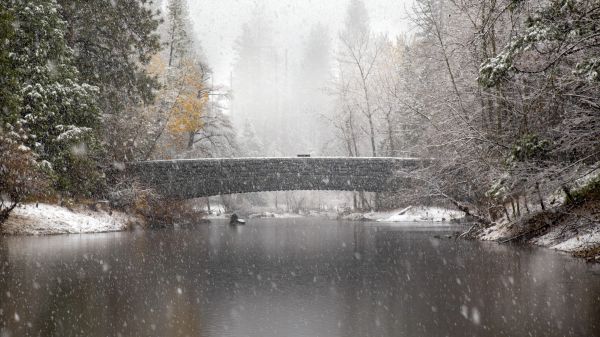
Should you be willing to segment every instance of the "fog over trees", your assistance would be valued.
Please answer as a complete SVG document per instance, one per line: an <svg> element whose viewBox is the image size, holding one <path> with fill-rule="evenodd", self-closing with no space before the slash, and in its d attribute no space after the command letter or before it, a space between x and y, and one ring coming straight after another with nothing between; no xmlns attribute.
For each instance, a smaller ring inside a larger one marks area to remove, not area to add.
<svg viewBox="0 0 600 337"><path fill-rule="evenodd" d="M265 10L257 7L250 22L245 25L237 44L238 58L233 71L233 114L247 130L255 130L249 143L262 144L262 151L253 151L245 155L290 155L307 152L317 155L420 157L437 159L439 164L417 176L423 189L408 188L405 194L385 197L387 205L436 200L444 200L475 216L490 220L502 215L517 216L525 209L547 207L542 202L548 195L566 193L597 170L598 155L597 94L597 28L593 23L597 16L596 1L568 2L415 1L407 13L413 29L400 36L391 36L372 30L368 11L362 1L349 1L342 30L334 31L322 24L311 27L302 54L278 47ZM364 200L369 207L376 205L374 201Z"/></svg>
<svg viewBox="0 0 600 337"><path fill-rule="evenodd" d="M231 76L233 96L232 100L231 115L237 128L244 130L253 128L262 145L260 150L254 150L252 155L287 156L308 152L321 153L323 144L321 137L325 132L322 119L329 108L330 99L326 91L330 78L331 46L329 32L325 26L318 24L308 30L306 39L302 42L303 51L290 50L282 46L275 38L274 27L264 15L264 8L257 6L250 22L243 25L242 31L235 44L236 59ZM241 143L247 142L242 138Z"/></svg>

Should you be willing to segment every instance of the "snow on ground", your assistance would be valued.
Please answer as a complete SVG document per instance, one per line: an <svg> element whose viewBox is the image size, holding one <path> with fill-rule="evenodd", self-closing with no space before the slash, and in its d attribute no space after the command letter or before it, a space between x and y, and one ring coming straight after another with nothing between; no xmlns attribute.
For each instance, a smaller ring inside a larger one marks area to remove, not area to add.
<svg viewBox="0 0 600 337"><path fill-rule="evenodd" d="M411 207L413 206L402 209L398 209L393 211L385 212L354 213L341 217L345 220L355 220L385 222L393 223L410 222L448 222L462 217L462 212L435 207Z"/></svg>
<svg viewBox="0 0 600 337"><path fill-rule="evenodd" d="M564 225L559 225L554 227L548 232L543 235L531 239L530 242L538 246L545 247L566 252L576 252L600 246L600 223L587 228L582 228L577 232L570 230ZM513 238L519 234L518 229L514 225L504 222L493 226L486 229L479 235L479 239L486 241L500 241Z"/></svg>
<svg viewBox="0 0 600 337"><path fill-rule="evenodd" d="M497 241L510 238L514 236L515 234L509 224L505 223L499 223L488 228L484 230L484 232L480 235L480 239L484 241Z"/></svg>
<svg viewBox="0 0 600 337"><path fill-rule="evenodd" d="M264 211L264 212L249 214L251 215L246 216L251 219L254 218L276 218L280 219L297 218L305 217L305 215L301 215L292 213L284 212L276 212ZM227 212L223 209L215 211L211 209L210 213L206 215L205 219L229 219L232 214Z"/></svg>
<svg viewBox="0 0 600 337"><path fill-rule="evenodd" d="M228 214L223 205L211 205L211 208L209 212L206 208L202 209L199 210L201 210L207 213L208 214L204 217L207 219L229 219L230 215L232 214Z"/></svg>
<svg viewBox="0 0 600 337"><path fill-rule="evenodd" d="M534 239L532 242L537 245L547 247L558 250L568 252L575 252L595 247L600 245L600 224L596 224L595 226L584 231L585 232L575 233L565 232L560 226L555 228L548 233L540 237Z"/></svg>
<svg viewBox="0 0 600 337"><path fill-rule="evenodd" d="M232 214L222 213L216 213L210 212L212 213L207 214L204 218L209 220L218 219L229 219L231 215Z"/></svg>
<svg viewBox="0 0 600 337"><path fill-rule="evenodd" d="M109 232L126 230L135 219L131 216L124 213L113 211L112 214L102 211L97 212L90 210L84 209L72 211L66 208L55 205L43 204L24 204L15 208L8 219L3 226L3 233L11 235L17 235L21 234L28 235L71 234Z"/></svg>
<svg viewBox="0 0 600 337"><path fill-rule="evenodd" d="M252 214L248 217L251 218L275 218L282 219L297 218L301 218L305 216L303 215L296 214L290 213L281 213L267 212L263 212L261 213L256 214Z"/></svg>
<svg viewBox="0 0 600 337"><path fill-rule="evenodd" d="M600 228L597 228L595 232L581 235L574 237L559 244L552 246L551 248L563 251L572 252L588 249L592 247L600 245Z"/></svg>
<svg viewBox="0 0 600 337"><path fill-rule="evenodd" d="M381 222L418 222L422 221L431 222L443 222L458 219L462 217L462 212L452 210L435 207L409 207L386 218L377 220Z"/></svg>

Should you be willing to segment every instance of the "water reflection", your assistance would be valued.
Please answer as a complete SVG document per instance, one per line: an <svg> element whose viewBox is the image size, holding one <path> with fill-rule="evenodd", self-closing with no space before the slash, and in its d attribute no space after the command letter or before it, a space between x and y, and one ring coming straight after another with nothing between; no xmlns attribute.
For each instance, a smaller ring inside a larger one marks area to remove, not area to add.
<svg viewBox="0 0 600 337"><path fill-rule="evenodd" d="M447 229L437 228L394 228L316 220L297 219L293 220L257 220L245 227L231 228L224 223L190 229L31 238L0 238L0 336L46 335L51 336L83 335L90 336L468 336L600 336L600 277L586 264L547 250L509 247L488 243L455 241L433 238Z"/></svg>

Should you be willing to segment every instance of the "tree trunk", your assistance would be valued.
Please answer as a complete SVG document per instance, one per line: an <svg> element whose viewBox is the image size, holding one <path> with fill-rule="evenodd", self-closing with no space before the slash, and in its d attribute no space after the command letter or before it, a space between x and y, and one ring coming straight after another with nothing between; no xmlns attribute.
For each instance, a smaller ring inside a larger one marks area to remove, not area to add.
<svg viewBox="0 0 600 337"><path fill-rule="evenodd" d="M542 196L540 190L539 185L540 184L536 182L536 192L538 196L538 197L542 210L544 210L546 209L544 204Z"/></svg>
<svg viewBox="0 0 600 337"><path fill-rule="evenodd" d="M373 157L377 157L376 148L375 135L373 119L373 114L371 110L371 106L368 88L367 85L367 80L362 69L359 64L359 67L361 74L363 85L363 89L367 111L366 115L368 119L370 131L370 140L372 152Z"/></svg>
<svg viewBox="0 0 600 337"><path fill-rule="evenodd" d="M191 150L193 149L195 134L195 132L189 132L188 138L187 149L187 150Z"/></svg>
<svg viewBox="0 0 600 337"><path fill-rule="evenodd" d="M515 207L514 198L512 198L512 196L510 201L512 210L513 218L516 218L516 211Z"/></svg>
<svg viewBox="0 0 600 337"><path fill-rule="evenodd" d="M10 214L14 209L17 206L18 202L14 202L8 207L2 210L0 210L0 230L2 229L2 225L8 218Z"/></svg>
<svg viewBox="0 0 600 337"><path fill-rule="evenodd" d="M394 142L392 125L391 120L390 114L389 113L386 119L387 119L388 132L389 152L389 156L391 157L395 157L395 153L396 151Z"/></svg>
<svg viewBox="0 0 600 337"><path fill-rule="evenodd" d="M172 24L171 37L169 45L170 45L169 58L168 66L171 67L172 65L173 56L174 50L175 32L176 29L175 24L176 26L175 22L170 23ZM172 21L175 21L173 18Z"/></svg>
<svg viewBox="0 0 600 337"><path fill-rule="evenodd" d="M511 220L508 210L504 204L502 205L504 206L502 206L504 210L507 220L508 221L510 221Z"/></svg>

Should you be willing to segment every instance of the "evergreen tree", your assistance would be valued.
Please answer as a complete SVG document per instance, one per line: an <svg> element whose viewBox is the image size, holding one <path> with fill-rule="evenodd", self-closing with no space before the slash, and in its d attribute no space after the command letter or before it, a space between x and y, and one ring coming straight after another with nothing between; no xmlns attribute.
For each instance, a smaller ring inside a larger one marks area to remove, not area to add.
<svg viewBox="0 0 600 337"><path fill-rule="evenodd" d="M99 103L103 113L111 115L121 115L128 108L136 104L152 102L158 82L146 72L144 65L148 64L152 56L160 50L160 40L156 32L160 22L157 18L157 14L146 6L152 1L132 0L58 0L61 6L61 13L67 25L65 35L68 45L75 50L75 64L81 73L81 79L99 88Z"/></svg>
<svg viewBox="0 0 600 337"><path fill-rule="evenodd" d="M168 33L168 39L167 43L169 47L168 65L169 67L173 66L174 62L178 61L180 62L188 50L191 43L190 39L188 37L187 28L189 27L187 9L185 0L170 0L168 7L168 12L167 19L169 24Z"/></svg>
<svg viewBox="0 0 600 337"><path fill-rule="evenodd" d="M297 154L309 151L316 151L328 141L328 131L323 127L329 127L323 121L323 114L331 110L331 95L327 93L325 88L329 85L332 73L331 65L332 45L327 27L321 24L313 26L306 40L301 62L302 75L298 77L295 84L297 88L293 90L296 102L292 105L299 110L287 119L294 119L291 128L298 130L300 134L309 136L300 138L300 142L296 141Z"/></svg>
<svg viewBox="0 0 600 337"><path fill-rule="evenodd" d="M15 24L14 18L8 9L7 5L3 1L0 5L0 74L3 74L0 77L0 128L4 127L6 122L14 123L17 117L19 101L17 77L12 63L9 56L9 44L14 35L13 25Z"/></svg>
<svg viewBox="0 0 600 337"><path fill-rule="evenodd" d="M250 120L256 129L256 134L265 144L271 142L273 138L280 138L283 128L281 107L286 95L284 80L283 59L275 43L272 26L265 18L264 12L265 8L259 5L255 9L250 21L242 27L242 32L236 41L235 48L237 59L233 68L233 96L234 124L241 129L246 118ZM266 154L265 149L261 149L262 155Z"/></svg>
<svg viewBox="0 0 600 337"><path fill-rule="evenodd" d="M240 141L242 153L243 156L251 157L255 157L260 156L264 148L263 144L258 138L256 134L254 126L250 120L246 118L244 125Z"/></svg>
<svg viewBox="0 0 600 337"><path fill-rule="evenodd" d="M344 29L341 34L343 39L350 42L358 44L364 44L366 39L367 41L371 32L370 25L370 20L367 8L362 0L352 0L347 10Z"/></svg>
<svg viewBox="0 0 600 337"><path fill-rule="evenodd" d="M11 1L8 5L8 10L18 24L13 24L14 34L8 41L7 48L10 52L10 59L18 86L19 100L21 104L19 111L20 124L29 132L29 136L25 137L27 146L33 149L40 155L40 159L51 163L56 174L59 189L79 193L92 191L99 180L91 155L96 148L94 129L98 127L99 117L96 102L97 88L79 80L79 74L74 65L73 51L67 46L64 38L66 26L59 13L59 7L55 0L38 0L34 1ZM81 183L85 181L87 185Z"/></svg>

